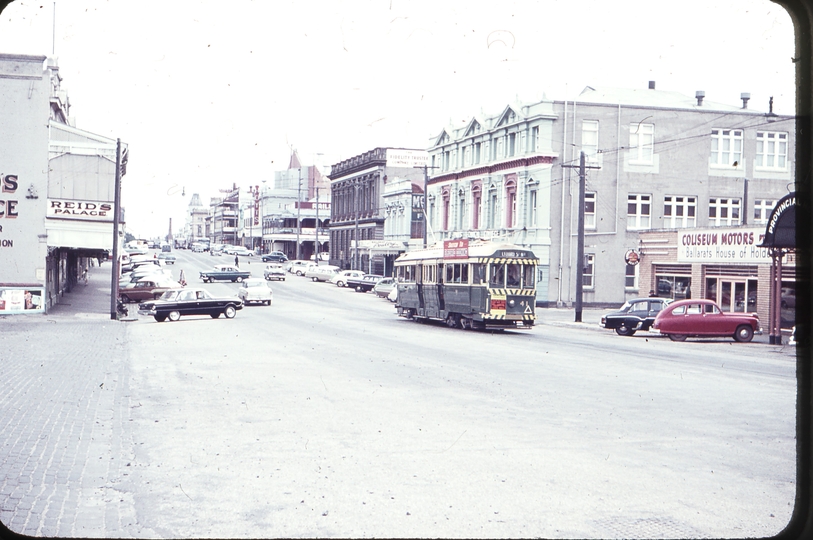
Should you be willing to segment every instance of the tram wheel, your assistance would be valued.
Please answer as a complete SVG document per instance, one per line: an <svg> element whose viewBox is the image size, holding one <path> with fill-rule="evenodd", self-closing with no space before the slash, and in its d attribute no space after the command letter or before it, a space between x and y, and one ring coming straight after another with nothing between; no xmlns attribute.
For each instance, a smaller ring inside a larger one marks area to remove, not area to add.
<svg viewBox="0 0 813 540"><path fill-rule="evenodd" d="M455 328L459 326L459 319L457 315L455 314L449 314L446 319L446 325L450 328Z"/></svg>
<svg viewBox="0 0 813 540"><path fill-rule="evenodd" d="M471 320L465 317L460 317L459 324L459 328L464 330L468 330L472 328Z"/></svg>

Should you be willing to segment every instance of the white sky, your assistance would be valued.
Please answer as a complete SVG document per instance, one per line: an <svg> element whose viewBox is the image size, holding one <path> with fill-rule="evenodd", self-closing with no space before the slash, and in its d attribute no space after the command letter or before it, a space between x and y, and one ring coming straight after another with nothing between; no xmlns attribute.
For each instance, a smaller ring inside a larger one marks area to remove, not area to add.
<svg viewBox="0 0 813 540"><path fill-rule="evenodd" d="M696 90L705 90L706 100L740 106L740 92L751 92L750 109L767 111L768 97L774 96L774 113L794 114L793 25L785 10L767 0L682 0L674 3L651 0L523 0L492 2L404 0L265 1L57 0L54 26L54 0L14 1L0 14L0 53L56 55L78 128L128 142L131 154L122 194L129 230L141 238L165 235L172 216L174 229L179 228L192 193L200 193L204 203L234 183L242 187L273 179L273 171L287 168L291 145L298 150L304 164L328 165L380 146L422 148L450 122L459 125L478 113L495 114L513 100L572 99L585 87L646 88L651 79L659 90L677 91L693 97Z"/></svg>

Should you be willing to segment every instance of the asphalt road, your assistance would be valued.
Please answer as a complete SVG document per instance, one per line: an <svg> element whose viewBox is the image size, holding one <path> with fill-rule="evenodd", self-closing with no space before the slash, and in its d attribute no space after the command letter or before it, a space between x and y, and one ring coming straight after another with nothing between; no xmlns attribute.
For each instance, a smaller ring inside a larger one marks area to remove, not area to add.
<svg viewBox="0 0 813 540"><path fill-rule="evenodd" d="M203 317L160 323L146 317L130 323L112 323L124 342L106 352L120 360L104 381L111 394L100 408L115 412L109 439L110 465L73 481L80 496L76 515L93 510L108 516L83 528L60 525L75 535L150 537L624 537L628 538L771 536L789 521L795 493L795 356L789 348L728 340L701 340L679 343L642 334L626 339L590 324L575 324L564 310L539 310L539 324L530 332L487 333L447 329L443 324L421 324L396 317L389 301L292 276L284 282L272 282L274 305L245 307L231 320ZM189 286L201 285L214 294L236 294L238 283L200 284L196 272L234 259L176 251ZM25 516L25 509L7 507L29 499L5 497L2 509L21 529L46 534L52 530ZM241 267L260 277L263 265L242 259ZM48 411L48 399L35 398L38 410Z"/></svg>

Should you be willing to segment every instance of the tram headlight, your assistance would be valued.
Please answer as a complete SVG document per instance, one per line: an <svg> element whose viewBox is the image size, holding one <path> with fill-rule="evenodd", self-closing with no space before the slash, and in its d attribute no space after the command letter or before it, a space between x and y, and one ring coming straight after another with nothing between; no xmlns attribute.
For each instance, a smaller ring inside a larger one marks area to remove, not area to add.
<svg viewBox="0 0 813 540"><path fill-rule="evenodd" d="M515 305L515 300L511 299L508 303L509 308L510 307L514 307Z"/></svg>

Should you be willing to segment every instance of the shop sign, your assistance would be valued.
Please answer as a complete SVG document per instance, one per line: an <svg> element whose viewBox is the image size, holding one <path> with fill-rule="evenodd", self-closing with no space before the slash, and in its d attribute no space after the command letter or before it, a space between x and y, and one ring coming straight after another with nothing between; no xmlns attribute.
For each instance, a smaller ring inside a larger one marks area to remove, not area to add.
<svg viewBox="0 0 813 540"><path fill-rule="evenodd" d="M754 264L771 264L771 259L767 249L761 246L765 231L761 228L715 228L713 229L682 229L678 231L677 261L683 263L703 263L724 264L731 263Z"/></svg>
<svg viewBox="0 0 813 540"><path fill-rule="evenodd" d="M66 199L54 199L48 198L46 217L51 218L63 218L107 222L112 222L114 214L113 209L113 203L109 202Z"/></svg>
<svg viewBox="0 0 813 540"><path fill-rule="evenodd" d="M39 287L0 287L0 315L20 313L31 313L44 312L44 288Z"/></svg>
<svg viewBox="0 0 813 540"><path fill-rule="evenodd" d="M424 213L423 214L424 202L425 199L424 194L412 194L412 222L419 222L423 221Z"/></svg>
<svg viewBox="0 0 813 540"><path fill-rule="evenodd" d="M625 256L625 260L626 264L634 266L640 262L640 254L635 250L631 249L626 252Z"/></svg>
<svg viewBox="0 0 813 540"><path fill-rule="evenodd" d="M429 157L428 152L421 150L416 150L394 149L388 148L386 151L386 167L420 167L427 166L429 162Z"/></svg>

